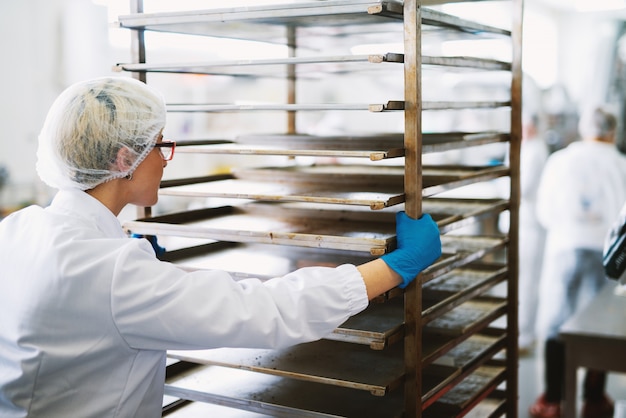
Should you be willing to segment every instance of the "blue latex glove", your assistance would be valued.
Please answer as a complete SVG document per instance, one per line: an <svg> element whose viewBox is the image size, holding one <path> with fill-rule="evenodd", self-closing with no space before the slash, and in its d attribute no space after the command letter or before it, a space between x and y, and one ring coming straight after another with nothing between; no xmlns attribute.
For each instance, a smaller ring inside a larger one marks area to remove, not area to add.
<svg viewBox="0 0 626 418"><path fill-rule="evenodd" d="M143 238L147 239L150 243L157 257L161 256L162 255L166 252L165 248L160 246L158 242L157 237L153 235L144 235L132 233L131 236L133 238Z"/></svg>
<svg viewBox="0 0 626 418"><path fill-rule="evenodd" d="M411 218L403 211L396 213L396 222L397 248L393 251L380 257L385 261L387 265L402 277L403 283L398 286L404 288L415 279L418 274L441 256L441 243L439 230L437 225L429 214L424 214L421 218L416 220Z"/></svg>

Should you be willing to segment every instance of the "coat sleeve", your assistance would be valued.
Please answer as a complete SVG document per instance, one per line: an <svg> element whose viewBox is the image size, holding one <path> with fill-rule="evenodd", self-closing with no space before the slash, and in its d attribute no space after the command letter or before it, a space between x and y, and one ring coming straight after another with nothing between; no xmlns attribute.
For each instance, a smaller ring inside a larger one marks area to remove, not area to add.
<svg viewBox="0 0 626 418"><path fill-rule="evenodd" d="M142 240L130 240L118 258L112 282L111 297L112 315L120 333L131 347L139 349L199 349L223 347L278 348L319 339L328 334L351 316L365 309L368 303L364 281L354 265L343 265L336 268L322 267L307 267L284 276L263 282L257 279L234 280L228 273L216 270L187 272L169 263L156 260L150 246Z"/></svg>

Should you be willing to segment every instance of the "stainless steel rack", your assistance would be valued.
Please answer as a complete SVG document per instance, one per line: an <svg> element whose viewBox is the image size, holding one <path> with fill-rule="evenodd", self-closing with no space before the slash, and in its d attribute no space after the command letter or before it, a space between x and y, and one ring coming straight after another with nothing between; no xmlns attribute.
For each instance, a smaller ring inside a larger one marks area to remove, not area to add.
<svg viewBox="0 0 626 418"><path fill-rule="evenodd" d="M287 164L243 167L228 172L163 180L160 194L170 199L227 199L231 203L153 216L149 207L124 226L127 232L181 239L161 257L188 270L217 268L231 272L235 278L256 277L266 280L308 265L360 264L395 248L394 212L402 209L415 218L423 212L431 213L441 229L444 255L405 290L395 289L373 301L366 311L348 320L324 340L281 350L234 350L170 351L165 393L172 404L201 408L225 407L260 416L293 417L449 417L474 413L484 417L517 416L517 250L521 77L521 0L507 0L510 27L491 26L444 12L443 5L457 1L421 0L327 0L247 7L227 7L190 11L143 13L143 0L132 0L133 14L119 17L119 26L133 33L133 63L119 63L114 67L146 82L153 75L175 86L181 76L226 77L236 83L267 79L284 81L284 100L264 103L168 102L168 113L223 117L229 114L281 115L267 120L273 133L243 131L234 137L211 139L177 138L177 152L190 156L282 157ZM211 59L183 62L149 62L150 47L145 32L254 41L286 46L287 56L272 58ZM300 83L319 82L348 75L368 78L370 86L384 86L390 76L403 81L402 97L374 97L363 100L310 100ZM422 79L452 72L462 77L471 74L505 74L508 82L506 94L471 97L425 97ZM443 112L485 112L506 118L505 129L485 122L479 129L423 132L423 116ZM510 60L468 54L464 56L420 52L430 43L458 40L500 39L509 44ZM299 130L299 116L325 112L356 115L374 121L375 133L346 122L343 135L315 135ZM495 164L422 164L422 156L450 151L461 152L495 144L507 147L508 160ZM507 178L507 196L454 196L454 192L465 186L487 183ZM402 50L360 54L349 53L351 45L399 43ZM509 211L509 230L500 234L487 230L504 211ZM380 118L384 115L400 115L404 126L398 131ZM491 1L466 1L480 8ZM166 400L163 414L176 410ZM316 159L314 164L299 162L300 157Z"/></svg>

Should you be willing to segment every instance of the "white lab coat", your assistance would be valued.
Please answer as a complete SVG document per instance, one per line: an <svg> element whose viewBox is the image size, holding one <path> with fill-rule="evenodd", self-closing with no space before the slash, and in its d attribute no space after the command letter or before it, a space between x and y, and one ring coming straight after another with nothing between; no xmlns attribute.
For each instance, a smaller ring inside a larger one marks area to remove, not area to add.
<svg viewBox="0 0 626 418"><path fill-rule="evenodd" d="M253 279L235 282L228 273L217 271L186 272L168 263L158 261L147 240L126 238L116 217L95 199L82 191L60 191L48 209L32 206L7 217L0 225L0 417L161 417L166 349L199 349L221 347L281 347L322 338L351 316L363 310L368 304L364 282L355 266L344 265L337 268L315 267L302 269L281 278L263 282Z"/></svg>
<svg viewBox="0 0 626 418"><path fill-rule="evenodd" d="M562 324L596 295L606 282L602 262L602 253L605 237L626 199L626 157L619 152L614 144L582 141L573 143L551 155L544 169L537 196L537 211L538 219L548 232L539 293L539 307L537 321L537 331L541 338L557 338Z"/></svg>
<svg viewBox="0 0 626 418"><path fill-rule="evenodd" d="M537 219L536 212L536 202L537 190L541 177L542 171L548 158L549 152L545 141L540 137L530 137L522 139L520 159L520 195L519 218L519 310L518 314L519 330L519 336L518 340L520 348L531 348L535 340L535 327L538 298L538 285L541 273L546 232Z"/></svg>
<svg viewBox="0 0 626 418"><path fill-rule="evenodd" d="M548 234L545 252L552 253L562 250L587 249L602 251L606 234L617 217L624 201L626 201L626 157L618 151L615 144L583 141L573 143L551 155L544 169L537 196L537 213L539 221L546 229Z"/></svg>

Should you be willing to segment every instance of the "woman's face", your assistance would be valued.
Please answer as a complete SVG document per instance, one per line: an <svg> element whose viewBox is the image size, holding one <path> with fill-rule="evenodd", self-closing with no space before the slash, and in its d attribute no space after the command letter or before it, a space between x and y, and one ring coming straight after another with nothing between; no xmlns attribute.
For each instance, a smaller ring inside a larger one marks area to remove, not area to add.
<svg viewBox="0 0 626 418"><path fill-rule="evenodd" d="M163 175L163 171L167 164L158 148L153 148L135 170L132 177L133 189L133 198L130 203L140 206L151 206L157 203L159 186ZM156 142L159 143L164 140L161 132Z"/></svg>

